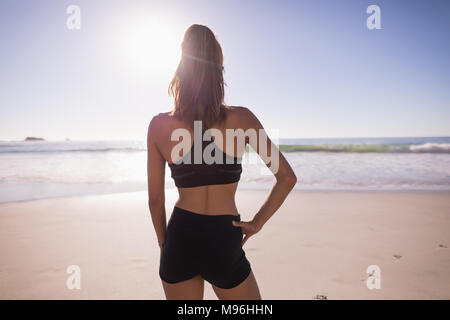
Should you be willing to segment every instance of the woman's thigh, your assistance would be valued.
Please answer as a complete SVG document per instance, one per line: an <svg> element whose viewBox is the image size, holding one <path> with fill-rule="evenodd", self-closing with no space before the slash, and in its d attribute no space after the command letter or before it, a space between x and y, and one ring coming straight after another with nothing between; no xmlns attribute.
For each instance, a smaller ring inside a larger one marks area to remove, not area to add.
<svg viewBox="0 0 450 320"><path fill-rule="evenodd" d="M261 297L257 283L255 278L253 272L250 272L249 276L241 283L237 286L233 288L229 289L223 289L213 285L212 286L217 296L220 300L261 300Z"/></svg>
<svg viewBox="0 0 450 320"><path fill-rule="evenodd" d="M173 284L162 281L163 286L166 297L169 300L202 300L204 292L204 280L199 274L193 278Z"/></svg>

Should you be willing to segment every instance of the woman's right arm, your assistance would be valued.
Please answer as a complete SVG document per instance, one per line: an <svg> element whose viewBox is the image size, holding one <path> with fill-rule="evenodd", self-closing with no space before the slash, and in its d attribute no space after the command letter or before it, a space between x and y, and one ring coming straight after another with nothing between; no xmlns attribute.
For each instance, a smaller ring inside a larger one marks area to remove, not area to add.
<svg viewBox="0 0 450 320"><path fill-rule="evenodd" d="M267 135L262 125L255 115L248 108L243 108L245 113L246 127L255 129L257 134L257 140L249 139L249 143L262 159L275 176L276 180L266 200L250 222L236 222L235 225L241 227L245 236L242 243L245 243L249 237L261 230L264 225L280 207L297 182L297 177L289 164L283 155Z"/></svg>
<svg viewBox="0 0 450 320"><path fill-rule="evenodd" d="M166 228L165 195L165 161L158 148L156 142L156 138L159 133L160 135L162 130L161 126L163 125L157 115L152 120L149 125L147 139L147 160L148 194L148 203L154 228L155 230L159 246L162 247L165 238Z"/></svg>

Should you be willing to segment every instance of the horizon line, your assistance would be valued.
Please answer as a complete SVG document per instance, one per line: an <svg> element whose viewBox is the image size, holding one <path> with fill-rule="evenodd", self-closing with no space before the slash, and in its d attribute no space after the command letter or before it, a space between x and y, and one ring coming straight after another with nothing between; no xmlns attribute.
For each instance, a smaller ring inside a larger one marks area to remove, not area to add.
<svg viewBox="0 0 450 320"><path fill-rule="evenodd" d="M325 137L281 137L277 140L302 139L306 140L309 139L395 139L428 138L450 138L450 135L432 135L428 136L355 136ZM146 139L129 138L127 139L74 139L70 138L56 139L49 139L41 137L35 137L38 138L42 138L43 140L33 142L83 142L106 141L145 141ZM25 141L26 137L23 139L9 139L11 140L0 139L0 142L30 142L32 141Z"/></svg>

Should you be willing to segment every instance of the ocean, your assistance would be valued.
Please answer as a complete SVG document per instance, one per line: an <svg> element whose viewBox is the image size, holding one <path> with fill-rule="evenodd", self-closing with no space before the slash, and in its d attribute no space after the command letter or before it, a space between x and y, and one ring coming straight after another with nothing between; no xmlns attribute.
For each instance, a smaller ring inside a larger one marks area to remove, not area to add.
<svg viewBox="0 0 450 320"><path fill-rule="evenodd" d="M299 178L295 189L312 190L450 190L450 137L413 138L279 139L280 148ZM44 198L139 191L146 190L146 141L28 141L24 142L4 141L0 144L0 202L23 201ZM271 189L274 178L262 164L255 164L254 152L248 152L243 161L243 172L239 188L250 189ZM166 167L166 188L175 188L168 167Z"/></svg>

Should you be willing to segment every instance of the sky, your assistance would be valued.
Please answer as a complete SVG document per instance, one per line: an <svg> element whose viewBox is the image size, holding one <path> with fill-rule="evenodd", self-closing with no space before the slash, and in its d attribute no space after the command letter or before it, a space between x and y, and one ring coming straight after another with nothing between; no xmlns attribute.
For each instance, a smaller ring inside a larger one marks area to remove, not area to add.
<svg viewBox="0 0 450 320"><path fill-rule="evenodd" d="M184 31L193 23L204 24L212 29L223 48L226 86L225 104L244 106L253 111L267 130L285 138L450 136L450 1L443 0L403 1L353 0L267 1L259 0L221 1L201 0L127 1L95 0L45 1L1 0L0 8L0 140L21 140L28 136L37 136L52 140L70 139L75 140L145 140L149 121L155 114L172 110L173 101L166 91L178 63ZM365 11L369 5L379 5L381 29L368 30L366 21L370 15ZM80 29L69 29L66 22L72 14L65 11L71 4L80 7Z"/></svg>

